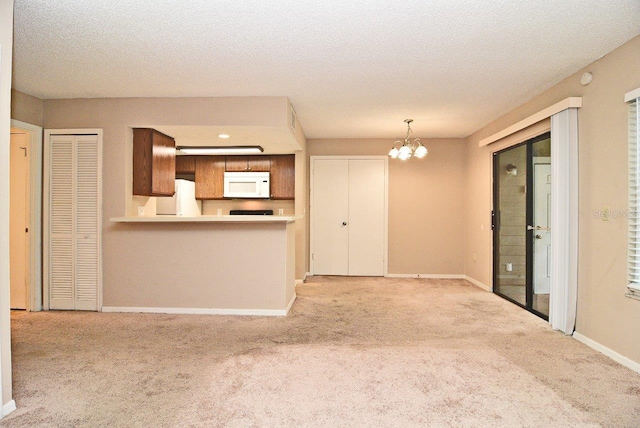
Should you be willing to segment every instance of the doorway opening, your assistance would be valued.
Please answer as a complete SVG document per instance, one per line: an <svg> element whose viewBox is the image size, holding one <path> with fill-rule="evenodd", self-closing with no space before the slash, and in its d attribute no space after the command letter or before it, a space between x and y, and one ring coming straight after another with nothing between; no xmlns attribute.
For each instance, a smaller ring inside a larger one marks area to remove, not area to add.
<svg viewBox="0 0 640 428"><path fill-rule="evenodd" d="M549 319L549 307L551 268L551 135L547 132L520 144L495 153L493 159L493 172L494 198L493 219L494 263L493 276L494 292L504 298L547 320Z"/></svg>

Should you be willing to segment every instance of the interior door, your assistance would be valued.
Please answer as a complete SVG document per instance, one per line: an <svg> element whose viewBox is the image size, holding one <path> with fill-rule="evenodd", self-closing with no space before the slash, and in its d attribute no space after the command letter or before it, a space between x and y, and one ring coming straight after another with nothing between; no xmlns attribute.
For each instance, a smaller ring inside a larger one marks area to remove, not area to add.
<svg viewBox="0 0 640 428"><path fill-rule="evenodd" d="M30 216L29 211L29 159L28 147L29 139L27 133L11 133L10 148L10 304L12 309L27 309L28 295L28 279L29 259L28 255L29 247L29 233L28 229Z"/></svg>
<svg viewBox="0 0 640 428"><path fill-rule="evenodd" d="M385 216L386 198L385 187L386 161L381 159L314 159L312 167L312 234L311 265L313 275L333 275L384 276L385 256Z"/></svg>
<svg viewBox="0 0 640 428"><path fill-rule="evenodd" d="M313 198L312 202L313 218L313 246L312 253L313 275L349 275L349 269L349 174L349 161L328 159L319 160L315 159L313 166Z"/></svg>
<svg viewBox="0 0 640 428"><path fill-rule="evenodd" d="M349 275L362 276L384 276L384 222L385 196L384 192L385 160L349 160L349 218L348 222L349 242Z"/></svg>
<svg viewBox="0 0 640 428"><path fill-rule="evenodd" d="M548 318L551 258L550 230L551 170L551 142L549 132L521 144L495 153L493 169L494 177L494 208L493 212L494 252L494 262L493 277L494 292L544 318Z"/></svg>
<svg viewBox="0 0 640 428"><path fill-rule="evenodd" d="M99 241L100 227L99 221L100 199L99 143L97 135L52 135L49 140L48 155L48 214L49 218L48 269L49 304L51 309L82 310L98 310L98 293L100 277L99 265L100 255Z"/></svg>

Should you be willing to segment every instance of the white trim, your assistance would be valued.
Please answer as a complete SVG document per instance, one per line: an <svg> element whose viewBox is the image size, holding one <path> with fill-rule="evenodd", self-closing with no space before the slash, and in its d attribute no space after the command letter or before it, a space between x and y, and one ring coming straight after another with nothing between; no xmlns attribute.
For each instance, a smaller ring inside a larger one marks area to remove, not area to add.
<svg viewBox="0 0 640 428"><path fill-rule="evenodd" d="M640 98L640 88L633 90L625 94L624 98L625 102L629 102L637 98Z"/></svg>
<svg viewBox="0 0 640 428"><path fill-rule="evenodd" d="M464 279L471 283L472 284L488 292L492 292L494 291L490 287L483 283L475 279L468 276L464 276Z"/></svg>
<svg viewBox="0 0 640 428"><path fill-rule="evenodd" d="M587 337L575 331L572 336L572 337L577 340L589 347L607 356L622 365L640 374L640 363L634 361L622 355Z"/></svg>
<svg viewBox="0 0 640 428"><path fill-rule="evenodd" d="M17 407L15 401L13 399L3 405L2 408L2 417L4 417L10 414L17 409Z"/></svg>
<svg viewBox="0 0 640 428"><path fill-rule="evenodd" d="M379 156L375 155L363 156L344 156L324 155L322 156L310 156L309 164L310 166L309 170L310 178L309 183L310 187L309 198L310 213L309 218L309 263L310 271L309 276L313 276L314 265L313 254L314 245L313 238L313 216L314 212L313 207L313 194L314 188L313 184L314 178L314 162L316 159L321 160L384 160L384 172L385 176L384 189L384 202L383 243L384 250L383 259L383 277L388 276L389 247L388 242L389 182L388 156Z"/></svg>
<svg viewBox="0 0 640 428"><path fill-rule="evenodd" d="M24 131L29 135L29 162L29 211L30 215L29 224L29 284L27 310L32 311L42 311L42 273L41 269L42 263L42 167L43 127L11 119L11 127Z"/></svg>
<svg viewBox="0 0 640 428"><path fill-rule="evenodd" d="M302 284L306 281L307 277L310 274L306 273L305 272L302 279L296 279L295 282L296 286Z"/></svg>
<svg viewBox="0 0 640 428"><path fill-rule="evenodd" d="M294 293L286 308L285 307L285 311L284 315L287 315L289 312L295 301L297 297L297 295L294 290Z"/></svg>
<svg viewBox="0 0 640 428"><path fill-rule="evenodd" d="M561 101L524 119L509 127L479 141L479 147L483 147L499 140L505 137L528 127L540 121L548 118L561 111L571 108L578 108L582 107L582 97L569 97Z"/></svg>
<svg viewBox="0 0 640 428"><path fill-rule="evenodd" d="M43 204L42 208L43 230L42 238L43 246L42 270L43 280L43 297L42 306L44 310L49 310L49 280L48 276L49 264L48 260L49 242L49 216L45 214L49 211L49 165L50 161L49 156L49 142L52 135L97 135L98 143L98 193L97 197L98 205L98 224L97 237L98 261L97 310L100 311L102 307L103 292L102 287L102 231L103 227L102 218L102 173L103 167L102 163L103 147L103 129L92 129L80 128L82 129L48 129L44 130L43 147Z"/></svg>
<svg viewBox="0 0 640 428"><path fill-rule="evenodd" d="M388 274L384 277L391 278L415 278L438 279L463 279L480 288L491 293L492 291L490 287L468 276L461 274Z"/></svg>
<svg viewBox="0 0 640 428"><path fill-rule="evenodd" d="M465 279L465 276L462 274L388 274L384 277L393 278L418 278L439 279Z"/></svg>

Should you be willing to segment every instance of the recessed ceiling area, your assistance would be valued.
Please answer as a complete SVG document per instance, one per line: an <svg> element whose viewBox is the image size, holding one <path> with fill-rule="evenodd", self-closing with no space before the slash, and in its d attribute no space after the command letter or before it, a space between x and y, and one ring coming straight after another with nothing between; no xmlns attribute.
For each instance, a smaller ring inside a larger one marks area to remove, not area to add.
<svg viewBox="0 0 640 428"><path fill-rule="evenodd" d="M307 138L399 138L405 133L404 119L413 118L414 137L465 137L640 34L640 0L601 1L513 0L422 0L347 2L335 0L221 1L138 0L132 3L109 0L15 0L13 88L41 98L288 96Z"/></svg>
<svg viewBox="0 0 640 428"><path fill-rule="evenodd" d="M259 145L264 148L264 154L289 154L302 149L292 133L287 127L261 127L197 126L149 126L159 131L174 138L177 146L244 146ZM228 134L229 138L224 139L217 136L221 134Z"/></svg>

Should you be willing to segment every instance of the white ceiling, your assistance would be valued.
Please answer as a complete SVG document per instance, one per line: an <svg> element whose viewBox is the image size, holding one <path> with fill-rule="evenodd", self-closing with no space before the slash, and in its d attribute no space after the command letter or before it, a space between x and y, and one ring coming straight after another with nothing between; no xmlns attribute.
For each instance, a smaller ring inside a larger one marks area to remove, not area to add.
<svg viewBox="0 0 640 428"><path fill-rule="evenodd" d="M308 138L403 137L405 130L404 118L413 118L414 137L465 137L639 34L640 30L640 0L487 0L272 0L15 0L14 88L41 98L199 96L288 96Z"/></svg>

